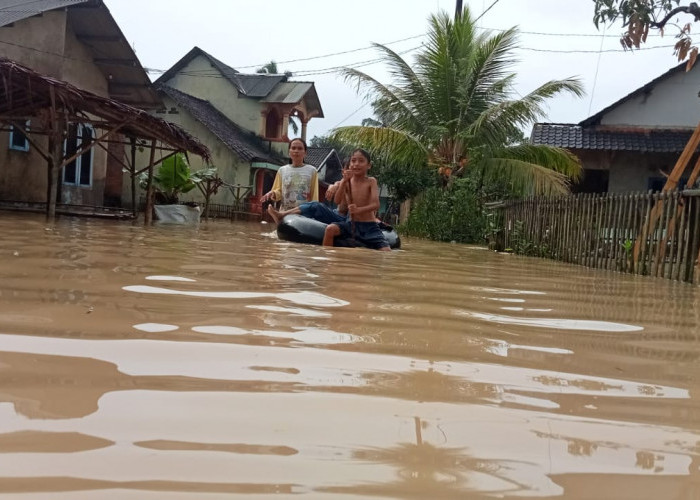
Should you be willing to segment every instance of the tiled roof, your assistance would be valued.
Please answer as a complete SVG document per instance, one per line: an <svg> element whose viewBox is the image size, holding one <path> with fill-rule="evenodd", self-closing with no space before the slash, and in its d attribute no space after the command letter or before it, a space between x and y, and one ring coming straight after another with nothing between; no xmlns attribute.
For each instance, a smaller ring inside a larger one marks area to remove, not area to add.
<svg viewBox="0 0 700 500"><path fill-rule="evenodd" d="M688 129L602 129L571 124L547 124L539 123L534 125L531 136L531 141L535 144L543 144L569 149L633 151L638 152L659 152L678 153L682 152L693 131Z"/></svg>
<svg viewBox="0 0 700 500"><path fill-rule="evenodd" d="M26 1L22 2L17 0L0 0L0 27L19 21L23 19L41 14L45 12L86 2L90 0L44 0Z"/></svg>
<svg viewBox="0 0 700 500"><path fill-rule="evenodd" d="M330 184L342 178L341 169L342 171L342 165L338 155L334 148L326 147L308 147L304 161L308 164L315 166L319 174L319 181Z"/></svg>
<svg viewBox="0 0 700 500"><path fill-rule="evenodd" d="M327 147L308 147L304 161L306 163L314 166L318 168L321 167L323 163L334 150L333 148Z"/></svg>
<svg viewBox="0 0 700 500"><path fill-rule="evenodd" d="M182 92L166 85L161 84L156 88L171 98L201 123L242 159L246 161L262 161L275 164L284 163L272 153L266 152L261 140L251 133L243 130L219 111L207 101L203 100Z"/></svg>

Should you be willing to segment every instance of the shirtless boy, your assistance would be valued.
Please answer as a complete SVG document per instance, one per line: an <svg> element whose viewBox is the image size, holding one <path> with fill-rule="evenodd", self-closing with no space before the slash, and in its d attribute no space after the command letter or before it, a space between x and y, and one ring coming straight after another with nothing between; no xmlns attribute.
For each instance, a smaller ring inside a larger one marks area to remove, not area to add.
<svg viewBox="0 0 700 500"><path fill-rule="evenodd" d="M327 226L324 235L323 246L333 246L334 238L338 236L349 236L361 242L368 247L384 251L390 251L390 247L376 220L376 213L380 206L378 185L375 178L366 176L371 166L369 153L362 149L356 149L351 155L349 168L343 171L343 179L335 193L335 202L339 204L347 200L347 208L348 220L343 222L335 222Z"/></svg>

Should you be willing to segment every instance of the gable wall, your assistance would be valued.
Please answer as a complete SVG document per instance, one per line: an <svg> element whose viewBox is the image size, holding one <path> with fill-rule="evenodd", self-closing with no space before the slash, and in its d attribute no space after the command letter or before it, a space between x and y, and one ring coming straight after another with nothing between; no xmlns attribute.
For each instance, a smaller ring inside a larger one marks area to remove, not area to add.
<svg viewBox="0 0 700 500"><path fill-rule="evenodd" d="M0 46L2 55L7 58L29 67L40 73L58 78L62 78L63 57L66 32L66 12L62 10L45 12L44 14L19 21L8 27L0 27Z"/></svg>
<svg viewBox="0 0 700 500"><path fill-rule="evenodd" d="M220 177L229 184L236 184L249 185L251 181L250 164L242 160L212 133L186 111L177 107L176 102L164 95L164 102L168 110L174 107L178 108L179 113L170 113L160 114L156 116L178 125L209 147L212 156L211 165L216 166ZM233 203L233 196L228 188L222 186L216 195L212 196L210 202L229 205ZM129 174L125 173L123 178L122 201L123 206L131 206L131 182ZM147 147L137 153L137 171L149 164L150 151ZM200 156L188 154L191 171L197 171L207 166ZM193 201L204 202L203 197L197 188L181 196L181 201ZM137 187L137 204L140 197L145 196L145 192ZM156 152L156 159L168 154Z"/></svg>
<svg viewBox="0 0 700 500"><path fill-rule="evenodd" d="M695 128L700 120L700 99L697 94L700 89L700 65L695 65L690 72L681 72L675 73L665 80L656 84L649 94L636 96L606 113L601 121L601 125L627 125L637 127L662 127L669 128L676 127Z"/></svg>
<svg viewBox="0 0 700 500"><path fill-rule="evenodd" d="M227 78L223 77L215 67L204 57L200 56L193 59L172 78L165 83L170 86L191 95L209 102L237 125L249 131L259 134L262 121L261 112L262 106L258 100L239 95L237 89Z"/></svg>

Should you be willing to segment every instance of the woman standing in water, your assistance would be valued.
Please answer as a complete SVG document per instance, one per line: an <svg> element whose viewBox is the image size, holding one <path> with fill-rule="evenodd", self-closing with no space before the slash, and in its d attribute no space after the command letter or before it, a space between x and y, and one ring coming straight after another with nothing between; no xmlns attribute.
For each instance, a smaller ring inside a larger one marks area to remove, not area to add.
<svg viewBox="0 0 700 500"><path fill-rule="evenodd" d="M308 201L318 201L318 180L316 167L304 163L307 147L305 141L299 138L294 138L289 145L289 154L291 163L280 167L277 173L271 190L261 197L261 201L281 201L281 210L288 210ZM273 215L274 209L271 204L267 211L277 220Z"/></svg>

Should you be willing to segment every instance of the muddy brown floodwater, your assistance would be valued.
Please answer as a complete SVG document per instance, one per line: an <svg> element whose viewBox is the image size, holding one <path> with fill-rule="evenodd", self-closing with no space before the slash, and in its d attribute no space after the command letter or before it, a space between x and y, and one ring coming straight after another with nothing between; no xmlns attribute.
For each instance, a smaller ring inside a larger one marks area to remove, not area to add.
<svg viewBox="0 0 700 500"><path fill-rule="evenodd" d="M276 241L268 224L211 222L196 229L140 226L122 222L62 218L49 227L41 216L1 213L0 226L0 499L210 499L291 497L318 498L432 498L700 499L700 295L697 286L587 269L543 260L491 253L482 248L406 240L404 250L388 253L307 246Z"/></svg>

